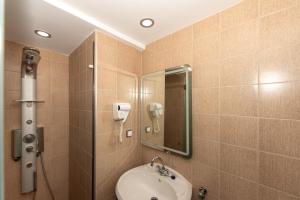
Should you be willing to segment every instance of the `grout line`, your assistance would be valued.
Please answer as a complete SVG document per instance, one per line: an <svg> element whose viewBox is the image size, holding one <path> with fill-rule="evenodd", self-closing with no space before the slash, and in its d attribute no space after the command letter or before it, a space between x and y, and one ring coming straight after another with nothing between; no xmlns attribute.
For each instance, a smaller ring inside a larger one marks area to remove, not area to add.
<svg viewBox="0 0 300 200"><path fill-rule="evenodd" d="M299 160L300 162L300 157L296 157L283 154L271 152L265 151L260 149L259 145L257 148L257 149L243 146L232 144L222 142L218 142L222 145L225 145L229 146L243 149L247 150L254 151L256 150L258 153L259 154L263 153L275 156L277 156L281 157L295 160ZM207 139L199 139L202 140L208 141ZM214 141L210 141L212 142L219 143L215 141ZM259 142L259 138L258 136L258 140Z"/></svg>
<svg viewBox="0 0 300 200"><path fill-rule="evenodd" d="M300 161L300 157L295 157L282 154L278 153L271 152L260 150L258 151L261 153L266 154L278 157L289 159Z"/></svg>
<svg viewBox="0 0 300 200"><path fill-rule="evenodd" d="M260 19L268 17L272 15L275 15L282 12L285 12L291 9L299 7L299 5L295 4L297 5L293 5L285 8L280 9L276 11L274 11L264 15L263 14L262 16L260 11L258 17Z"/></svg>
<svg viewBox="0 0 300 200"><path fill-rule="evenodd" d="M260 116L260 98L261 100L260 93L261 84L260 77L260 66L257 60L259 59L259 57L258 52L255 52L255 59L254 61L255 67L257 70L257 79L258 83L257 94L257 116ZM257 134L256 149L256 153L257 159L256 157L257 171L257 180L259 184L260 178L260 151L259 153L260 145L260 117L259 119L258 117L256 126L257 130ZM258 10L257 31L258 45L257 45L259 48L260 44L260 32L261 24L260 26L261 21L259 17L260 13L261 4L261 0L259 0L258 3ZM257 185L257 193L256 195L258 200L259 198L259 185Z"/></svg>
<svg viewBox="0 0 300 200"><path fill-rule="evenodd" d="M218 126L219 134L218 132L219 148L219 152L218 175L218 196L220 200L221 198L221 170L220 172L221 166L221 116L220 118L221 114L221 66L220 68L222 61L220 60L221 50L220 44L221 42L221 17L219 13L218 15L218 54L219 58L218 59L218 65L219 63L218 70L218 116Z"/></svg>
<svg viewBox="0 0 300 200"><path fill-rule="evenodd" d="M231 172L227 172L225 171L220 169L220 172L227 175L232 176L239 179L246 181L251 183L259 185L257 184L259 184L258 181L251 180L247 178L234 174L230 173Z"/></svg>
<svg viewBox="0 0 300 200"><path fill-rule="evenodd" d="M237 145L228 143L220 142L221 145L229 146L242 149L251 151L255 151L258 149L249 147Z"/></svg>
<svg viewBox="0 0 300 200"><path fill-rule="evenodd" d="M249 118L258 118L259 120L263 119L272 120L279 120L281 121L286 120L300 122L300 119L284 118L267 117L253 116L242 115L234 114L221 114L220 117L234 117ZM214 116L214 114L207 114L203 113L205 114L194 114L197 115L209 115Z"/></svg>
<svg viewBox="0 0 300 200"><path fill-rule="evenodd" d="M297 196L293 194L287 192L276 188L274 188L270 186L268 186L264 184L259 183L258 186L260 187L264 187L270 189L268 190L273 190L273 191L282 193L288 196L295 198L300 199L300 196Z"/></svg>

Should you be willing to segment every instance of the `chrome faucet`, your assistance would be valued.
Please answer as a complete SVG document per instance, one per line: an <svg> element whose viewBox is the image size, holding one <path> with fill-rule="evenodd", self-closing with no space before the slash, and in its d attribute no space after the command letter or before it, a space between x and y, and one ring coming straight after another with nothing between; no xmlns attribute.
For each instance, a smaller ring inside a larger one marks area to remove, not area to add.
<svg viewBox="0 0 300 200"><path fill-rule="evenodd" d="M164 162L162 158L158 156L156 156L151 160L151 164L150 164L152 168L154 166L154 162L157 160L160 161L160 162L162 166L158 165L157 164L158 171L161 176L169 176L169 170L165 168L165 166Z"/></svg>

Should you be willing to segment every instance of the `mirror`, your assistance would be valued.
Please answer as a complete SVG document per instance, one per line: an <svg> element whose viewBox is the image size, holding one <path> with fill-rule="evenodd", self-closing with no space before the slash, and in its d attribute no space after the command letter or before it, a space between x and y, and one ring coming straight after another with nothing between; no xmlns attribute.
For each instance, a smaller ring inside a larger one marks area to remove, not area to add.
<svg viewBox="0 0 300 200"><path fill-rule="evenodd" d="M191 99L192 95L191 84L192 71L190 65L184 65L145 75L141 79L141 111L140 115L141 139L142 144L152 148L159 149L159 150L172 152L187 157L191 157L192 151L192 144L191 140L192 134Z"/></svg>

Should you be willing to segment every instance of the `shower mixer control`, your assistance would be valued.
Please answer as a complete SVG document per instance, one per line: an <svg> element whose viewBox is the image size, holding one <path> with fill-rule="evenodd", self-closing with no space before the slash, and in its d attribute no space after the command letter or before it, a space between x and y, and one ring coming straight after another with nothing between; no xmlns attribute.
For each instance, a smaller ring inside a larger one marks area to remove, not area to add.
<svg viewBox="0 0 300 200"><path fill-rule="evenodd" d="M28 146L26 147L25 148L26 152L33 152L33 148L34 150L33 146Z"/></svg>
<svg viewBox="0 0 300 200"><path fill-rule="evenodd" d="M27 142L26 144L25 140L28 141L26 136L28 135L28 134L23 137L22 136L22 131L23 130L19 129L12 130L11 135L11 143L12 141L11 147L12 145L11 153L13 160L18 161L22 156L22 142L25 143L24 148L27 153L30 153L35 151L38 153L44 152L44 128L42 127L38 127L36 130L36 136L33 141L34 142L36 137L36 144L37 142L36 148L34 148L33 143ZM24 138L26 137L27 139Z"/></svg>
<svg viewBox="0 0 300 200"><path fill-rule="evenodd" d="M31 143L35 140L35 136L32 134L28 134L24 136L23 139L24 143L28 143L26 144Z"/></svg>
<svg viewBox="0 0 300 200"><path fill-rule="evenodd" d="M31 168L33 166L32 162L28 162L30 163L26 163L26 167L29 168Z"/></svg>

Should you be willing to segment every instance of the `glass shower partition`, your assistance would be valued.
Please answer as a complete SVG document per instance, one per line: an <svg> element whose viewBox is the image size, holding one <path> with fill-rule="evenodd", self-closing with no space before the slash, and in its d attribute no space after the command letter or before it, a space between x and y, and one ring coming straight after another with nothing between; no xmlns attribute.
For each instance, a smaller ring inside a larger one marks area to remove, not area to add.
<svg viewBox="0 0 300 200"><path fill-rule="evenodd" d="M3 105L3 101L4 97L3 92L4 87L3 83L4 65L4 0L0 0L0 200L3 200L4 198L3 181L4 183L3 164L3 154L4 150L3 137L4 128L3 127L3 111L4 113Z"/></svg>

